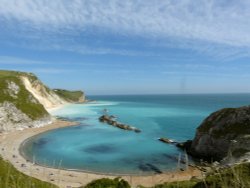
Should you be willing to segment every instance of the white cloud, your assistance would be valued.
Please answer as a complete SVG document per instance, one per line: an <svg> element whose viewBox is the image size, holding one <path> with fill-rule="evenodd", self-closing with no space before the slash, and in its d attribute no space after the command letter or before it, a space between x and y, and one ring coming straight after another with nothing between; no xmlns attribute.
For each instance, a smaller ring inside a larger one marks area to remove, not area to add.
<svg viewBox="0 0 250 188"><path fill-rule="evenodd" d="M39 61L26 59L21 58L17 57L5 56L0 56L0 65L36 65L45 64L46 62Z"/></svg>
<svg viewBox="0 0 250 188"><path fill-rule="evenodd" d="M38 73L51 74L55 74L70 73L78 71L75 69L68 69L52 68L32 68L34 69L29 69L30 72Z"/></svg>
<svg viewBox="0 0 250 188"><path fill-rule="evenodd" d="M234 0L202 0L198 1L190 0L183 0L179 1L175 0L128 0L124 1L116 0L34 0L1 0L0 7L0 20L6 24L10 24L10 21L21 23L27 27L40 31L67 32L79 32L93 28L114 32L125 35L137 35L145 37L166 38L177 38L181 44L181 40L190 40L201 41L235 47L246 48L250 48L250 37L249 33L250 29L250 1L246 0L232 1ZM104 50L100 53L109 53Z"/></svg>

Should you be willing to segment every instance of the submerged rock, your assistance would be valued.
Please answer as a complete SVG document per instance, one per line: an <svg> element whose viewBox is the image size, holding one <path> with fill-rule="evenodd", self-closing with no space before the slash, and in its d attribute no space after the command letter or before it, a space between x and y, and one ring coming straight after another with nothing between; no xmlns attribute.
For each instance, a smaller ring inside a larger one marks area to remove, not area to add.
<svg viewBox="0 0 250 188"><path fill-rule="evenodd" d="M167 138L166 138L159 138L158 140L165 143L171 144L175 144L178 143L172 140Z"/></svg>

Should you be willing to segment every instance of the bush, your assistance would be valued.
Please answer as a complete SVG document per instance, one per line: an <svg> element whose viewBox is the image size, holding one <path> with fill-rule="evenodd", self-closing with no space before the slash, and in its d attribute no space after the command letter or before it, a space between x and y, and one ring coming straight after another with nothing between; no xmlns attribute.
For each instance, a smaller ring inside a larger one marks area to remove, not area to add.
<svg viewBox="0 0 250 188"><path fill-rule="evenodd" d="M124 180L119 178L112 179L106 178L102 178L104 179L100 179L92 181L92 182L85 186L85 188L130 188L130 186L127 181Z"/></svg>

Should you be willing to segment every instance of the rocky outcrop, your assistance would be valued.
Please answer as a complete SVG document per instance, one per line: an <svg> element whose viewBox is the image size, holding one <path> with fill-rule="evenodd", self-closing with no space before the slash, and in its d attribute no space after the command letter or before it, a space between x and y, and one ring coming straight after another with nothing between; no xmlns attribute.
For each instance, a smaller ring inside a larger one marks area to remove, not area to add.
<svg viewBox="0 0 250 188"><path fill-rule="evenodd" d="M203 121L201 125L197 129L195 137L193 140L178 146L183 146L190 154L196 157L215 161L215 160L224 162L228 163L246 160L250 160L250 106L244 106L246 107L234 108L229 108L223 109L213 113Z"/></svg>
<svg viewBox="0 0 250 188"><path fill-rule="evenodd" d="M113 126L124 130L133 131L137 133L140 133L141 131L141 130L135 127L132 127L132 126L121 123L120 123L114 119L116 118L116 117L112 115L111 116L107 115L101 115L103 116L99 117L99 121L103 123L106 123Z"/></svg>
<svg viewBox="0 0 250 188"><path fill-rule="evenodd" d="M158 140L164 143L171 144L177 144L177 142L173 140L166 138L159 138Z"/></svg>
<svg viewBox="0 0 250 188"><path fill-rule="evenodd" d="M50 116L49 115L45 115L45 116L36 120L33 120L28 116L16 107L13 103L5 101L6 102L1 103L0 106L0 132L4 132L16 130L22 130L26 128L36 127L40 127L48 124L52 122L52 120Z"/></svg>
<svg viewBox="0 0 250 188"><path fill-rule="evenodd" d="M20 90L20 88L15 82L11 81L7 81L7 90L6 90L11 97L16 98L17 98L17 96Z"/></svg>

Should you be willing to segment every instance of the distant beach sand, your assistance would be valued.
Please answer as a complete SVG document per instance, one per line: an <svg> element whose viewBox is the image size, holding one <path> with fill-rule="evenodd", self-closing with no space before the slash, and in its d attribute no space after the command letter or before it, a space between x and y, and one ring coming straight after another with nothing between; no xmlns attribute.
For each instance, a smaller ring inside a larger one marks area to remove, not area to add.
<svg viewBox="0 0 250 188"><path fill-rule="evenodd" d="M36 178L45 181L55 184L62 188L77 187L83 186L94 180L102 178L110 178L112 179L118 176L112 175L106 175L91 173L74 171L57 169L46 167L41 166L32 163L23 158L24 157L20 155L19 150L20 145L27 139L33 136L46 131L63 127L76 125L76 122L70 122L58 120L49 125L43 127L37 128L31 128L20 131L16 131L8 133L4 133L0 134L0 153L2 157L6 160L10 161L15 167L17 169L25 174ZM136 187L138 185L142 185L148 187L166 182L180 181L189 180L194 176L199 178L203 175L198 169L193 167L189 167L189 169L184 171L179 171L153 175L145 176L135 176L137 175L129 176L119 176L120 177L129 182L132 187Z"/></svg>

